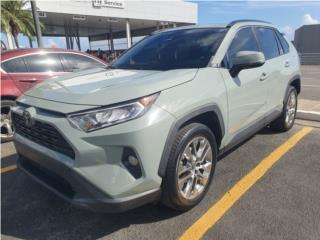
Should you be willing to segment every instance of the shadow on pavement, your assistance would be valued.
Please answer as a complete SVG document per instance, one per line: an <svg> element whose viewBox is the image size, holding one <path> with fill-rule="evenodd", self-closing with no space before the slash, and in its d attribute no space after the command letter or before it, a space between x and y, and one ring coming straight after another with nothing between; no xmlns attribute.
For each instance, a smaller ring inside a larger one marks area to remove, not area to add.
<svg viewBox="0 0 320 240"><path fill-rule="evenodd" d="M227 156L236 150L240 147L245 144L255 136L258 135L270 135L281 134L281 132L275 131L269 128L269 127L265 127L255 134L251 136L250 136L246 139L240 143L236 145L222 154L218 157L218 161L220 161Z"/></svg>
<svg viewBox="0 0 320 240"><path fill-rule="evenodd" d="M150 204L124 213L116 214L97 213L76 208L65 202L35 182L19 170L2 175L1 188L2 186L2 202L1 206L2 218L2 238L4 235L22 239L95 239L104 237L116 231L133 225L156 222L179 215L179 213L159 204L155 205Z"/></svg>

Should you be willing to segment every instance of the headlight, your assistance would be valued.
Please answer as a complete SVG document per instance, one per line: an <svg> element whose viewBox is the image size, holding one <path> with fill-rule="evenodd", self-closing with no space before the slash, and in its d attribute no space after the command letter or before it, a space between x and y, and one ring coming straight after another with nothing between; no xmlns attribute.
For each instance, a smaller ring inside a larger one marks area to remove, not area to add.
<svg viewBox="0 0 320 240"><path fill-rule="evenodd" d="M118 105L113 107L103 108L97 110L76 114L72 114L67 117L72 126L78 129L83 131L88 132L107 127L113 125L128 121L139 117L143 115L150 108L152 104L156 99L160 93L155 94L151 95L141 98L129 103Z"/></svg>

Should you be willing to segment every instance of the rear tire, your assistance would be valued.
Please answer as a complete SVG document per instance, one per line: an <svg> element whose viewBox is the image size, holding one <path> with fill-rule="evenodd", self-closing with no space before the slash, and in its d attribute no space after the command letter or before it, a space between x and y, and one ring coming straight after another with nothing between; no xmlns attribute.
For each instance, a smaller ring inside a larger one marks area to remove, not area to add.
<svg viewBox="0 0 320 240"><path fill-rule="evenodd" d="M14 132L11 119L11 109L14 105L15 107L15 101L9 100L2 100L1 103L1 142L7 142L12 140Z"/></svg>
<svg viewBox="0 0 320 240"><path fill-rule="evenodd" d="M270 124L271 129L278 131L283 132L290 130L294 124L295 119L296 115L297 106L298 102L297 93L296 89L294 87L290 86L288 90L288 94L286 95L286 99L285 99L282 113L279 117Z"/></svg>
<svg viewBox="0 0 320 240"><path fill-rule="evenodd" d="M169 157L165 176L164 176L162 184L162 202L166 205L176 210L182 211L186 211L192 208L202 200L206 193L210 185L214 172L217 159L217 146L215 137L209 128L202 124L196 123L192 123L179 130L172 147Z"/></svg>

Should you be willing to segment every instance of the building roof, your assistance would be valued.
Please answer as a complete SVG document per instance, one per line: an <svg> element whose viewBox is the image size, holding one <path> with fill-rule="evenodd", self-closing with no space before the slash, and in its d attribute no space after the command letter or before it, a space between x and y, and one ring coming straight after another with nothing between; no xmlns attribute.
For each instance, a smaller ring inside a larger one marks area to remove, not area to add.
<svg viewBox="0 0 320 240"><path fill-rule="evenodd" d="M37 1L37 7L39 12L40 20L45 26L45 30L43 31L43 35L56 36L64 36L66 28L69 31L78 31L79 36L84 37L108 33L110 28L114 33L125 32L126 28L126 20L129 19L132 32L143 29L154 28L155 31L157 25L162 26L169 24L184 25L197 23L197 3L181 1L127 1L115 0L105 1L85 0L73 1L57 0L55 1ZM111 3L108 5L105 3Z"/></svg>

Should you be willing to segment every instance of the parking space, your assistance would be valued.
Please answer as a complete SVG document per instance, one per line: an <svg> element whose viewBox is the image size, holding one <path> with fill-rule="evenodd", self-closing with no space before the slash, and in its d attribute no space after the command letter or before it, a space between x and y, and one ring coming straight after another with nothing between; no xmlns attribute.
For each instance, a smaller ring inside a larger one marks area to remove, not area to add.
<svg viewBox="0 0 320 240"><path fill-rule="evenodd" d="M266 128L227 155L218 162L214 179L207 195L201 203L190 211L185 213L178 213L160 205L149 205L121 214L111 214L95 213L77 209L64 202L28 177L18 169L11 169L1 174L2 200L1 208L2 214L2 239L9 239L125 239L176 239L183 235L187 239L197 238L192 232L193 225L202 218L226 196L234 194L232 189L254 169L270 156L277 160L259 179L250 179L255 180L251 186L245 189L236 189L244 193L223 212L216 223L211 222L212 218L206 219L209 223L207 231L202 224L197 230L202 231L200 235L205 239L317 239L320 235L320 214L319 210L320 200L320 190L318 184L320 180L320 129L314 128L309 132L301 126L295 126L290 132L278 134ZM17 157L11 143L2 144L2 168L14 165ZM286 152L281 147L282 155L273 154L283 144L287 144ZM305 132L296 142L288 141L301 133Z"/></svg>
<svg viewBox="0 0 320 240"><path fill-rule="evenodd" d="M313 131L302 140L283 157L266 176L249 191L217 224L206 236L207 239L319 239L320 233L320 227L319 223L320 219L320 188L317 186L320 178L319 131Z"/></svg>

